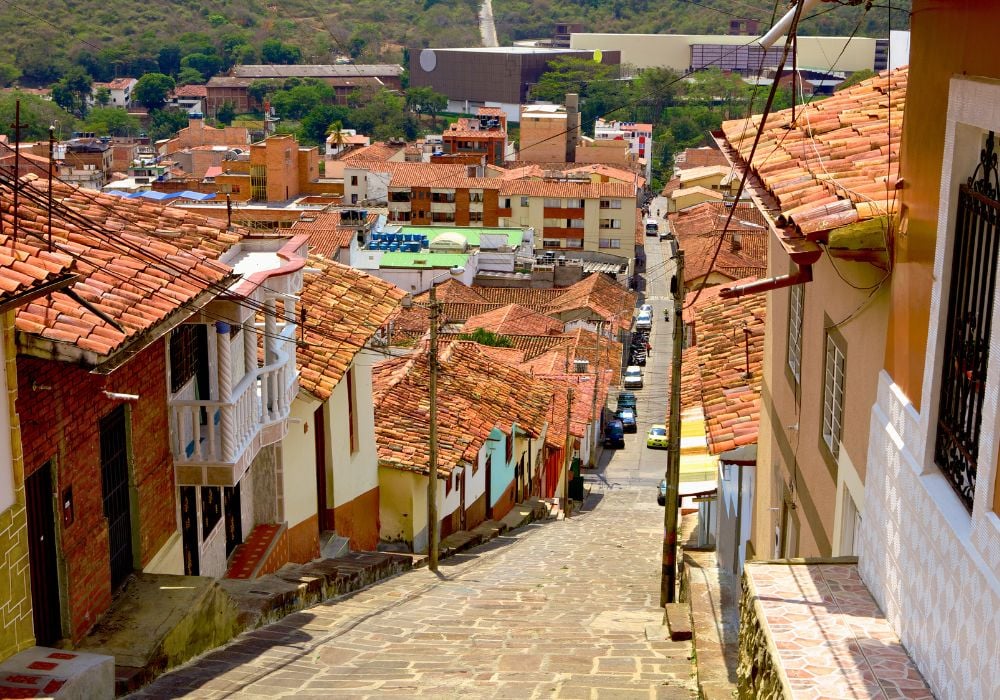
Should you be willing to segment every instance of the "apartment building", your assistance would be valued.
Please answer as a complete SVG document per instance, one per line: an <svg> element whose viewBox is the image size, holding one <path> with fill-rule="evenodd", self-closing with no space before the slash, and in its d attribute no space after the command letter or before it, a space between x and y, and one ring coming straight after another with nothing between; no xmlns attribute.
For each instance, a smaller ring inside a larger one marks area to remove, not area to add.
<svg viewBox="0 0 1000 700"><path fill-rule="evenodd" d="M628 152L637 159L644 160L644 173L646 178L650 180L651 172L651 163L653 152L653 124L647 123L625 122L610 120L597 119L595 123L594 134L595 141L625 141L629 145Z"/></svg>
<svg viewBox="0 0 1000 700"><path fill-rule="evenodd" d="M507 147L507 116L500 108L479 108L475 117L457 119L442 135L442 150L447 154L472 156L481 159L485 156L485 163L501 166L505 163Z"/></svg>
<svg viewBox="0 0 1000 700"><path fill-rule="evenodd" d="M632 258L637 208L637 187L635 182L592 182L588 174L557 179L484 177L481 169L474 166L379 162L353 162L345 169L344 202L386 202L389 210L388 221L416 225L442 225L534 228L535 248L599 252L625 258Z"/></svg>

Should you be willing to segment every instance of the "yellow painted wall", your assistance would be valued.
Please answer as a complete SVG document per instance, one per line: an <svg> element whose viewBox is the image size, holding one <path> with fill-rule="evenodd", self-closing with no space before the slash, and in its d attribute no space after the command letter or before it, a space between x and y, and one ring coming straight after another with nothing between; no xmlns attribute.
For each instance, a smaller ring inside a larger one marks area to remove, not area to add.
<svg viewBox="0 0 1000 700"><path fill-rule="evenodd" d="M889 335L885 355L885 368L899 387L919 411L920 406L935 246L949 81L954 74L1000 78L1000 55L996 50L997 5L989 0L968 0L957 2L914 0L911 18L910 66L901 158L901 169L905 184L902 195L904 222L896 240L896 263L893 274Z"/></svg>
<svg viewBox="0 0 1000 700"><path fill-rule="evenodd" d="M426 494L420 494L417 488L419 476L413 473L385 467L378 467L379 487L379 505L381 525L380 537L384 541L398 541L413 542L414 532L426 531ZM420 498L419 502L415 502L415 498Z"/></svg>
<svg viewBox="0 0 1000 700"><path fill-rule="evenodd" d="M28 545L24 482L24 469L20 438L19 420L15 410L17 387L14 338L14 316L11 310L0 316L2 340L0 355L3 367L6 392L6 402L3 408L9 416L9 432L0 438L9 443L14 492L14 504L0 513L0 579L0 661L34 644L28 557ZM0 465L4 469L9 465Z"/></svg>
<svg viewBox="0 0 1000 700"><path fill-rule="evenodd" d="M282 441L282 466L284 519L290 529L317 514L317 495L315 431L323 428L315 424L314 413L320 402L301 390L292 403L288 432Z"/></svg>

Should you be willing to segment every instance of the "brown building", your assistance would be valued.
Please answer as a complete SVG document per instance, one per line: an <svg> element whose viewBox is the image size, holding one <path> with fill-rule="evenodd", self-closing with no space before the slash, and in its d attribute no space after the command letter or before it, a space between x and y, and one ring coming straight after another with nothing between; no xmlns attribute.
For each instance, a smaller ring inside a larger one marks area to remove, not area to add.
<svg viewBox="0 0 1000 700"><path fill-rule="evenodd" d="M205 86L205 110L207 115L214 116L225 103L231 104L237 113L261 111L264 105L249 94L249 88L252 83L262 80L281 82L284 78L270 76L261 78L230 76L213 76ZM376 91L383 88L398 89L390 87L393 81L387 84L380 78L372 76L331 76L317 78L334 88L336 104L346 105L351 94L356 91Z"/></svg>
<svg viewBox="0 0 1000 700"><path fill-rule="evenodd" d="M594 51L527 47L488 47L484 48L462 48L412 49L410 53L410 85L416 87L429 87L449 97L449 111L471 113L479 106L490 106L502 108L511 121L518 119L518 106L526 102L531 88L548 69L551 61L564 56L594 60ZM620 51L603 51L600 62L609 65L620 65Z"/></svg>
<svg viewBox="0 0 1000 700"><path fill-rule="evenodd" d="M505 113L500 108L479 108L476 118L459 118L442 134L444 150L447 154L460 154L485 157L487 163L500 166L504 165L507 143L507 121Z"/></svg>

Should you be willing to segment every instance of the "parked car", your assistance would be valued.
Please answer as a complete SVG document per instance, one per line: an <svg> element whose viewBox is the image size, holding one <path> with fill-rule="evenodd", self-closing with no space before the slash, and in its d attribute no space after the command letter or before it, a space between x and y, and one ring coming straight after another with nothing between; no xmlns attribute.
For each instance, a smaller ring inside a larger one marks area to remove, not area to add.
<svg viewBox="0 0 1000 700"><path fill-rule="evenodd" d="M650 303L646 303L641 305L639 309L639 314L647 314L652 315L653 311L653 307Z"/></svg>
<svg viewBox="0 0 1000 700"><path fill-rule="evenodd" d="M636 394L626 391L619 394L617 400L617 409L620 410L624 408L630 408L637 414L636 406L637 402Z"/></svg>
<svg viewBox="0 0 1000 700"><path fill-rule="evenodd" d="M647 435L647 439L646 443L648 448L668 448L667 430L665 425L659 424L653 424L650 428Z"/></svg>
<svg viewBox="0 0 1000 700"><path fill-rule="evenodd" d="M641 367L634 365L626 367L623 377L623 386L626 388L643 388L643 372Z"/></svg>
<svg viewBox="0 0 1000 700"><path fill-rule="evenodd" d="M648 330L652 328L652 314L651 313L640 313L636 318L634 326L638 330Z"/></svg>
<svg viewBox="0 0 1000 700"><path fill-rule="evenodd" d="M645 220L645 236L656 236L659 232L659 224L657 219L650 217Z"/></svg>
<svg viewBox="0 0 1000 700"><path fill-rule="evenodd" d="M624 429L621 421L616 419L610 421L605 425L603 443L604 447L624 448L625 444L624 439Z"/></svg>
<svg viewBox="0 0 1000 700"><path fill-rule="evenodd" d="M667 484L664 478L660 483L657 488L657 504L660 506L664 506L665 504L667 488Z"/></svg>
<svg viewBox="0 0 1000 700"><path fill-rule="evenodd" d="M637 424L635 410L631 408L624 408L617 411L615 415L617 420L621 421L625 432L637 432Z"/></svg>

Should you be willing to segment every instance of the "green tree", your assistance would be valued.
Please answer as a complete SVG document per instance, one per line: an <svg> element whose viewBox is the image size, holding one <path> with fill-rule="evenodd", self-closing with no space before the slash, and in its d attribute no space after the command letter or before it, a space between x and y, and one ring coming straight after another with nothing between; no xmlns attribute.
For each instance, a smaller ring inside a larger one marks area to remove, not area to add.
<svg viewBox="0 0 1000 700"><path fill-rule="evenodd" d="M166 138L171 138L182 128L188 126L188 114L179 110L173 110L157 109L150 111L149 116L150 121L149 134L150 138L154 141Z"/></svg>
<svg viewBox="0 0 1000 700"><path fill-rule="evenodd" d="M87 130L100 135L124 136L137 135L141 129L140 121L133 115L129 115L125 109L109 107L95 107L89 113L84 123Z"/></svg>
<svg viewBox="0 0 1000 700"><path fill-rule="evenodd" d="M479 328L469 333L460 333L457 337L461 340L473 341L479 344L493 347L510 348L514 347L514 343L510 337L493 332L482 328Z"/></svg>
<svg viewBox="0 0 1000 700"><path fill-rule="evenodd" d="M12 142L14 135L11 126L14 122L16 102L20 101L20 122L25 125L20 134L22 141L39 141L47 139L49 126L58 124L58 131L67 134L77 130L77 121L74 115L64 110L52 101L45 100L36 95L14 91L0 94L0 133L7 135Z"/></svg>
<svg viewBox="0 0 1000 700"><path fill-rule="evenodd" d="M572 57L560 57L550 62L548 71L541 76L537 84L531 88L531 97L536 100L558 103L563 103L567 93L575 93L582 96L586 95L589 87L596 81L607 81L613 79L612 67L591 60Z"/></svg>
<svg viewBox="0 0 1000 700"><path fill-rule="evenodd" d="M21 71L15 65L8 63L0 63L0 87L7 87L15 83L21 76Z"/></svg>
<svg viewBox="0 0 1000 700"><path fill-rule="evenodd" d="M102 107L107 107L111 101L111 96L110 89L105 86L100 86L94 93L94 101L97 106Z"/></svg>
<svg viewBox="0 0 1000 700"><path fill-rule="evenodd" d="M186 67L181 69L176 78L176 86L180 86L194 84L200 84L205 82L205 76L195 68L190 67Z"/></svg>
<svg viewBox="0 0 1000 700"><path fill-rule="evenodd" d="M383 88L370 97L365 104L354 110L351 114L351 125L362 133L369 134L376 140L407 136L407 121L404 115L405 99Z"/></svg>
<svg viewBox="0 0 1000 700"><path fill-rule="evenodd" d="M274 64L296 64L301 62L302 54L299 48L276 39L268 39L263 42L261 50L261 58L265 63Z"/></svg>
<svg viewBox="0 0 1000 700"><path fill-rule="evenodd" d="M377 23L366 22L357 25L348 40L348 52L352 58L357 59L363 56L377 57L380 53L382 36L382 30Z"/></svg>
<svg viewBox="0 0 1000 700"><path fill-rule="evenodd" d="M139 78L133 89L133 98L151 110L159 110L165 103L168 95L175 87L175 79L161 73L147 73Z"/></svg>
<svg viewBox="0 0 1000 700"><path fill-rule="evenodd" d="M160 48L158 54L157 61L159 72L167 75L176 76L180 70L181 50L179 46L175 44L167 44Z"/></svg>
<svg viewBox="0 0 1000 700"><path fill-rule="evenodd" d="M62 108L80 117L85 116L92 87L93 81L89 74L80 66L72 66L52 88L52 99Z"/></svg>
<svg viewBox="0 0 1000 700"><path fill-rule="evenodd" d="M196 70L205 78L209 78L218 73L222 68L222 59L214 53L193 53L185 56L181 60L181 70L192 68Z"/></svg>
<svg viewBox="0 0 1000 700"><path fill-rule="evenodd" d="M231 124L235 116L235 107L231 102L227 101L221 105L216 114L216 119L221 123L227 126Z"/></svg>
<svg viewBox="0 0 1000 700"><path fill-rule="evenodd" d="M321 105L333 102L335 95L333 88L323 82L312 79L290 89L277 91L271 96L271 103L279 117L286 119L299 120L313 109Z"/></svg>
<svg viewBox="0 0 1000 700"><path fill-rule="evenodd" d="M432 118L432 125L436 124L436 116L447 109L448 103L447 96L437 92L429 87L412 87L406 90L405 104L408 109L418 114L429 114Z"/></svg>
<svg viewBox="0 0 1000 700"><path fill-rule="evenodd" d="M277 82L273 80L253 80L247 89L248 96L252 101L260 104L264 102L265 98L277 91L279 87Z"/></svg>
<svg viewBox="0 0 1000 700"><path fill-rule="evenodd" d="M309 145L318 145L323 144L335 125L342 127L343 122L347 117L350 111L345 107L337 105L324 104L313 108L302 118L299 131L297 135L301 143Z"/></svg>

